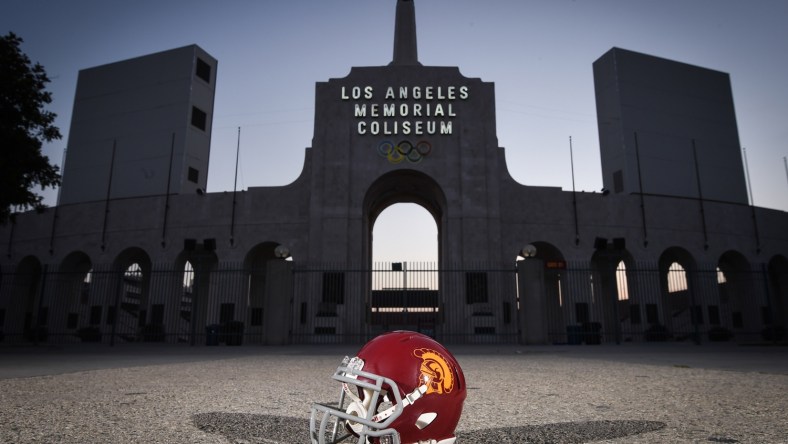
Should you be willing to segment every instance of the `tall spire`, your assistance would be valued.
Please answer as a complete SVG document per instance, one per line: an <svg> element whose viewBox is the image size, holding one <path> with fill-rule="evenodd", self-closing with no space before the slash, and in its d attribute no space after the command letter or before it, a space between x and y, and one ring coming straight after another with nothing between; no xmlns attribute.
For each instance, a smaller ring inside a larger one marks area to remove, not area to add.
<svg viewBox="0 0 788 444"><path fill-rule="evenodd" d="M417 53L416 22L415 17L415 8L413 0L397 0L393 58L392 65L419 65Z"/></svg>

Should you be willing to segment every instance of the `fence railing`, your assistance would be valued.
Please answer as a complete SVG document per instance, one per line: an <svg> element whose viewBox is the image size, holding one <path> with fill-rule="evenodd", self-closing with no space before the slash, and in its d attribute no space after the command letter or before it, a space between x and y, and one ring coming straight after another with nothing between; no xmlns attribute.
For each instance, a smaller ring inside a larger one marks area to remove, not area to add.
<svg viewBox="0 0 788 444"><path fill-rule="evenodd" d="M769 274L759 271L723 273L715 267L691 270L675 269L661 270L650 263L604 271L590 263L569 263L565 268L544 270L541 294L519 294L519 280L524 278L515 264L462 266L408 263L378 264L372 267L291 263L283 269L263 265L251 271L240 264L214 264L176 269L160 266L134 264L123 269L103 265L69 272L53 271L46 266L0 275L0 344L98 342L112 345L136 342L159 342L196 345L269 344L273 327L290 343L360 343L386 330L405 329L420 331L448 343L515 343L522 340L524 316L524 298L543 298L540 304L548 344L588 344L669 341L776 341L785 339L784 318L775 307L786 306L785 294L770 294Z"/></svg>

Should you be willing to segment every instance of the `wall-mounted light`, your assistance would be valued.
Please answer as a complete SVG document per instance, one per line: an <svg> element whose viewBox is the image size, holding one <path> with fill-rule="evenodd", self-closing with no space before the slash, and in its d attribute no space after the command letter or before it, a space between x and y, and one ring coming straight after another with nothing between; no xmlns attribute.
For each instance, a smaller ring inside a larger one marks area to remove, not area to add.
<svg viewBox="0 0 788 444"><path fill-rule="evenodd" d="M526 258L531 258L536 256L537 250L535 246L531 244L526 244L523 248L521 252L521 255Z"/></svg>
<svg viewBox="0 0 788 444"><path fill-rule="evenodd" d="M290 253L288 248L282 245L278 245L275 249L274 251L274 255L278 258L284 259L290 256Z"/></svg>

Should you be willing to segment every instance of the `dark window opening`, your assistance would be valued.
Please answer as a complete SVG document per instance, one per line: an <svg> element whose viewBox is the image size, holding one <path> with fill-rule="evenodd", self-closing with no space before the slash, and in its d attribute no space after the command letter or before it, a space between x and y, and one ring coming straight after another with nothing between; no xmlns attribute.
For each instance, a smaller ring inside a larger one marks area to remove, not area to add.
<svg viewBox="0 0 788 444"><path fill-rule="evenodd" d="M468 272L465 274L466 292L466 300L467 304L480 303L488 303L487 278L487 274L483 272Z"/></svg>
<svg viewBox="0 0 788 444"><path fill-rule="evenodd" d="M339 304L344 304L344 299L345 275L341 272L326 272L323 274L322 303Z"/></svg>
<svg viewBox="0 0 788 444"><path fill-rule="evenodd" d="M195 183L199 183L199 171L193 167L189 167L187 177L189 181Z"/></svg>
<svg viewBox="0 0 788 444"><path fill-rule="evenodd" d="M115 321L115 315L116 311L114 306L109 306L111 307L107 307L107 312L105 324L108 325L114 325Z"/></svg>
<svg viewBox="0 0 788 444"><path fill-rule="evenodd" d="M211 66L200 58L197 58L196 68L195 73L197 77L203 80L208 83L210 83L211 70Z"/></svg>
<svg viewBox="0 0 788 444"><path fill-rule="evenodd" d="M207 114L199 108L193 106L192 111L191 124L197 128L205 131L207 127Z"/></svg>

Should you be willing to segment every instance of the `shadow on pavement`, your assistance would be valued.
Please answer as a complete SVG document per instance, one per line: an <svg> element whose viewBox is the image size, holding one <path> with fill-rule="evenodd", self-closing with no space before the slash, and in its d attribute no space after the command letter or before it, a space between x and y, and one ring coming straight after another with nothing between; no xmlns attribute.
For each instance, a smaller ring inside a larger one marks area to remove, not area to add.
<svg viewBox="0 0 788 444"><path fill-rule="evenodd" d="M665 423L653 421L621 420L587 421L476 430L457 433L458 443L568 443L582 443L620 438L656 431L665 427ZM307 419L268 415L213 412L194 415L193 419L196 426L206 432L222 435L232 442L267 443L280 443L309 442L308 432L309 426Z"/></svg>

